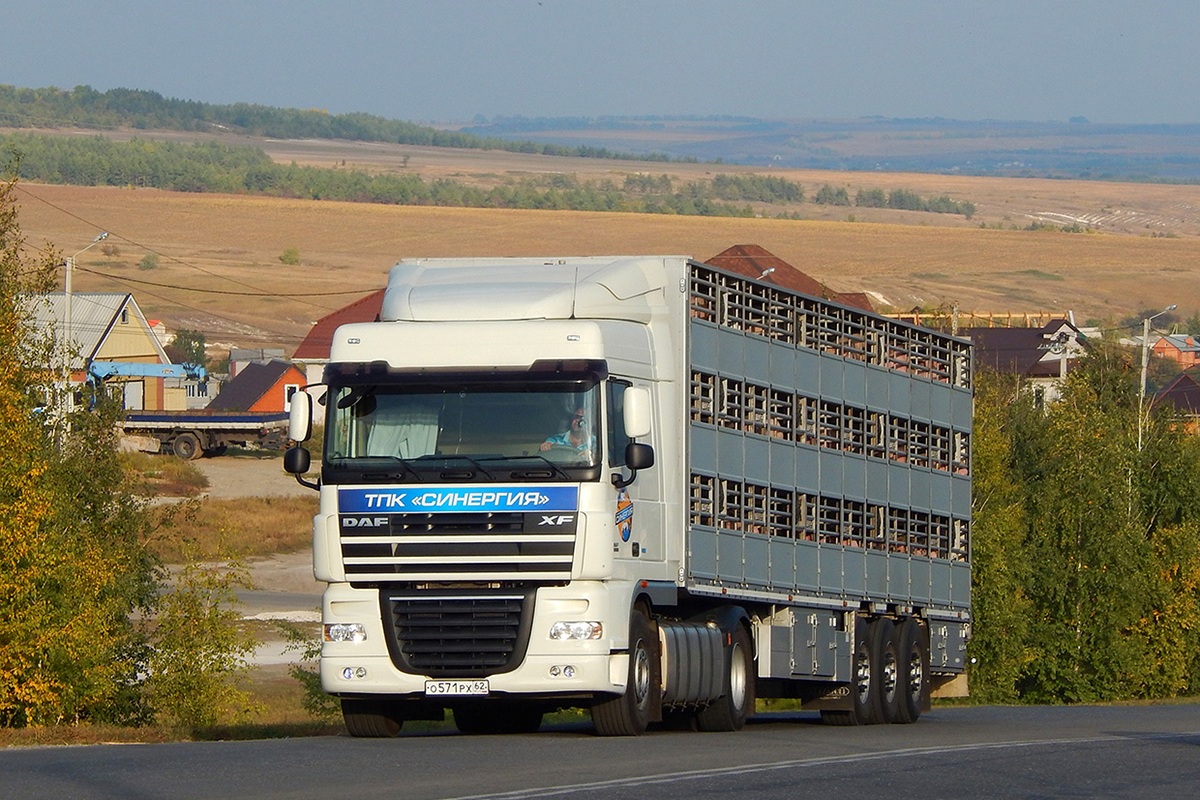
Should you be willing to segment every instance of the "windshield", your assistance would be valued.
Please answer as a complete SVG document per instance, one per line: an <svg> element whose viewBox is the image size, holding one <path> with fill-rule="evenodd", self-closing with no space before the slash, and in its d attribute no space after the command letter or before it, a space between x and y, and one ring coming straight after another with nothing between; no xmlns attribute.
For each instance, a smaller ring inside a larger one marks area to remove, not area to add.
<svg viewBox="0 0 1200 800"><path fill-rule="evenodd" d="M579 468L598 468L601 455L596 434L600 395L596 381L567 380L547 381L448 378L440 380L423 378L329 387L324 460L329 467L371 471L403 472L402 480L442 480L447 481L580 479Z"/></svg>

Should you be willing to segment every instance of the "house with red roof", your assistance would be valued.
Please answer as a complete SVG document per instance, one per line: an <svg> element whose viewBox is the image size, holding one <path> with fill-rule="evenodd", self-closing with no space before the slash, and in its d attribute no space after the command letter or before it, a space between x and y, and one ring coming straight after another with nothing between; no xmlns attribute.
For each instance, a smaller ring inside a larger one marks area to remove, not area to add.
<svg viewBox="0 0 1200 800"><path fill-rule="evenodd" d="M710 265L766 283L771 283L787 289L840 304L868 311L875 311L866 293L842 293L836 292L759 245L746 244L733 246L704 261Z"/></svg>
<svg viewBox="0 0 1200 800"><path fill-rule="evenodd" d="M223 385L219 393L208 405L208 409L225 411L283 412L290 409L291 395L306 384L306 376L298 367L286 361L276 359L266 363L249 363L235 376Z"/></svg>

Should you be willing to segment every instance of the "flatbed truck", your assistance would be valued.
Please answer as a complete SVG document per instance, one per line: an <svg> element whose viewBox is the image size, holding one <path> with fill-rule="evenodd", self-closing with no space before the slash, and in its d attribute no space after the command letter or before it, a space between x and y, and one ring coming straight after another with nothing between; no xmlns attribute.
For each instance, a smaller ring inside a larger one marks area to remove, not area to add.
<svg viewBox="0 0 1200 800"><path fill-rule="evenodd" d="M121 434L143 451L171 453L186 460L223 454L228 446L234 445L281 450L287 445L288 412L228 411L205 409L182 410L125 410L117 424ZM191 379L204 383L208 377L206 370L199 365L128 362L91 361L87 370L89 381L99 386L112 379L149 378Z"/></svg>

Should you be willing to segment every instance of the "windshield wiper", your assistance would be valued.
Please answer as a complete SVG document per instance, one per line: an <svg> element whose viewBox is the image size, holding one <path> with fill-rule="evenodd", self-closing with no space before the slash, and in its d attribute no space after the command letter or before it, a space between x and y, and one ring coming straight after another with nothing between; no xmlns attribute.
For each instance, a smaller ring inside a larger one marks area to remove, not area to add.
<svg viewBox="0 0 1200 800"><path fill-rule="evenodd" d="M361 473L364 480L376 481L387 480L400 480L410 475L416 476L416 472L407 460L393 456L360 456L352 458L343 457L330 459L330 464L354 470Z"/></svg>
<svg viewBox="0 0 1200 800"><path fill-rule="evenodd" d="M445 481L472 481L477 479L477 472L492 480L496 480L496 476L483 466L480 462L491 458L474 458L462 455L426 455L415 459L415 464L409 461L409 466L415 470L420 469L427 469L427 465L437 469L439 478ZM451 465L455 462L464 462L469 468L456 468Z"/></svg>
<svg viewBox="0 0 1200 800"><path fill-rule="evenodd" d="M533 480L555 478L569 480L570 476L558 465L543 456L537 454L521 456L499 456L476 459L480 461L496 461L503 462L504 466L513 468L509 474L509 480ZM522 467L517 465L523 462L533 462L534 465Z"/></svg>

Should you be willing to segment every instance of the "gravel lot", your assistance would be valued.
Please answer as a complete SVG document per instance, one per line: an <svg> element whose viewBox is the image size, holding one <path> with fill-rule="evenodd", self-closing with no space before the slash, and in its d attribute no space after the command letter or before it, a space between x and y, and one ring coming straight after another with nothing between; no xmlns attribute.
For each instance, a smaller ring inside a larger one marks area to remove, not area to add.
<svg viewBox="0 0 1200 800"><path fill-rule="evenodd" d="M325 585L313 579L311 553L304 550L297 553L282 554L251 560L248 565L255 589L238 591L242 615L247 619L266 620L282 619L297 623L315 623L320 621L321 594ZM282 458L261 458L237 456L223 456L203 459L194 462L209 480L208 496L222 499L275 496L316 496L314 491L297 483L293 477L282 470ZM255 665L286 664L297 660L297 653L284 652L285 642L271 635L250 660Z"/></svg>
<svg viewBox="0 0 1200 800"><path fill-rule="evenodd" d="M282 457L266 458L239 456L219 456L221 457L199 459L194 463L209 480L208 496L223 499L242 497L290 496L315 496L314 491L297 483L294 477L282 470Z"/></svg>

